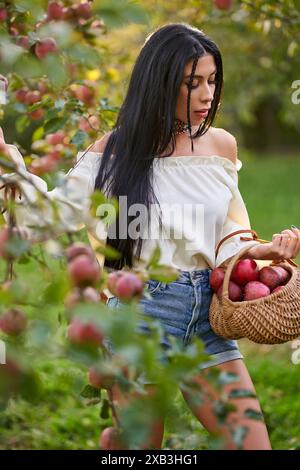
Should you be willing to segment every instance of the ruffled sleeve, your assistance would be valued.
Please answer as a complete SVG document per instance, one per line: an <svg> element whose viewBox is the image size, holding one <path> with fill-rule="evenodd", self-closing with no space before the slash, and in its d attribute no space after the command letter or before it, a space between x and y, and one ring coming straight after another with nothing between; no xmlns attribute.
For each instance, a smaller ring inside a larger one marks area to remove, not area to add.
<svg viewBox="0 0 300 470"><path fill-rule="evenodd" d="M21 195L16 200L15 213L17 224L20 228L25 229L31 241L37 242L60 235L67 232L75 232L86 226L95 241L105 243L106 237L106 230L101 225L101 220L92 221L89 210L90 206L90 197L94 189L95 180L100 162L99 154L92 152L78 152L75 166L66 174L61 176L58 186L49 192L46 182L41 178L28 172L21 154L15 145L7 145L12 159L17 166L18 173L13 173L1 175L1 185L16 182L21 191ZM4 195L4 189L1 189L0 196L3 201ZM3 215L7 219L7 212Z"/></svg>
<svg viewBox="0 0 300 470"><path fill-rule="evenodd" d="M247 209L238 187L238 177L236 172L235 183L231 188L233 196L230 202L228 212L222 230L220 238L217 243L232 232L243 229L247 230L252 229ZM216 259L216 268L231 258L245 246L255 245L254 241L244 241L239 239L244 234L238 234L224 241L220 247L218 255ZM242 168L242 163L239 159L236 164L236 170L238 171ZM251 233L245 233L244 236L251 237ZM260 245L260 242L256 243Z"/></svg>

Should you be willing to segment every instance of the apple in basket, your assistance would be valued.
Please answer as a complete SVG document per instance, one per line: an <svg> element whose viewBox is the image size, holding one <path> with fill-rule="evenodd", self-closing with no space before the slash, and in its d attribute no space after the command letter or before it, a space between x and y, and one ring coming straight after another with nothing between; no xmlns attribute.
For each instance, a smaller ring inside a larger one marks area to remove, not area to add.
<svg viewBox="0 0 300 470"><path fill-rule="evenodd" d="M234 267L229 280L228 291L228 296L231 301L245 301L257 299L265 297L273 293L280 291L290 278L290 273L281 266L266 266L260 269L254 260L245 258L239 261ZM225 275L225 270L221 268L216 268L212 270L210 278L210 286L220 299Z"/></svg>
<svg viewBox="0 0 300 470"><path fill-rule="evenodd" d="M228 294L230 300L235 301L239 301L243 300L243 293L242 288L232 281L229 281ZM221 298L223 283L222 284L217 291L217 295L220 299Z"/></svg>
<svg viewBox="0 0 300 470"><path fill-rule="evenodd" d="M252 259L242 259L235 265L232 271L231 276L231 280L237 284L241 286L245 286L248 282L255 281L259 281L259 268L256 262Z"/></svg>

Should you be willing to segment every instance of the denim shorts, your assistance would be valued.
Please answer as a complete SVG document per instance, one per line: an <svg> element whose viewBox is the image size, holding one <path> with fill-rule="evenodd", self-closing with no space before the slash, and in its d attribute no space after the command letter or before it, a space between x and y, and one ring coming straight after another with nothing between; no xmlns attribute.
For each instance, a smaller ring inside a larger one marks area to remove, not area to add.
<svg viewBox="0 0 300 470"><path fill-rule="evenodd" d="M195 336L203 342L205 353L210 356L208 361L199 364L199 368L203 369L223 363L231 360L243 358L236 341L223 338L213 332L208 318L210 305L213 292L209 283L211 268L192 271L181 271L178 279L170 283L165 283L154 280L147 281L147 291L150 295L150 299L144 296L138 301L143 314L159 321L163 328L164 336L161 344L164 350L170 347L169 336L174 336L184 345L189 345ZM110 297L107 302L108 307L117 308L121 303L117 297ZM143 333L149 331L149 327L141 318L138 328ZM110 341L106 341L107 349L113 354L113 347ZM147 383L146 379L142 382Z"/></svg>

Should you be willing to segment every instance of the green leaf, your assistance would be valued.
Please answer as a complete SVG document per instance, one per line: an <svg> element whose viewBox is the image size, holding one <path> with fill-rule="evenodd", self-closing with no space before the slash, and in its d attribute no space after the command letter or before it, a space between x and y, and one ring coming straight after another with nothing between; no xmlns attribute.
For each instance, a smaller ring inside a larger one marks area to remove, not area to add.
<svg viewBox="0 0 300 470"><path fill-rule="evenodd" d="M110 408L109 401L106 399L105 398L102 402L102 405L100 411L100 418L103 419L108 419L109 417L109 412Z"/></svg>
<svg viewBox="0 0 300 470"><path fill-rule="evenodd" d="M43 294L43 300L45 304L51 305L55 304L59 304L64 301L65 296L67 292L67 284L65 280L64 280L62 276L58 277L48 285Z"/></svg>
<svg viewBox="0 0 300 470"><path fill-rule="evenodd" d="M121 257L121 253L120 253L115 249L113 247L107 246L100 247L102 246L98 247L97 246L96 252L104 255L106 258L111 259L120 259Z"/></svg>
<svg viewBox="0 0 300 470"><path fill-rule="evenodd" d="M70 62L86 66L88 68L93 68L99 66L101 61L101 57L98 51L94 48L88 45L84 44L77 43L70 46L66 52L67 52Z"/></svg>
<svg viewBox="0 0 300 470"><path fill-rule="evenodd" d="M53 85L58 88L63 88L68 82L68 75L65 66L62 61L61 57L57 54L50 54L44 59L43 63L46 69L45 73Z"/></svg>
<svg viewBox="0 0 300 470"><path fill-rule="evenodd" d="M100 191L96 189L90 197L91 204L90 209L91 212L94 217L98 217L107 225L109 225L115 221L118 210L118 204L116 198L107 199L105 195ZM103 214L100 206L104 206L102 208L104 213ZM101 214L99 213L101 209Z"/></svg>
<svg viewBox="0 0 300 470"><path fill-rule="evenodd" d="M260 412L249 408L245 410L244 415L246 417L253 420L264 421L264 418L262 413Z"/></svg>
<svg viewBox="0 0 300 470"><path fill-rule="evenodd" d="M23 55L18 57L18 59L14 65L15 71L18 74L22 77L30 79L35 78L39 78L44 75L44 69L40 61L35 58L35 57L23 54Z"/></svg>
<svg viewBox="0 0 300 470"><path fill-rule="evenodd" d="M47 107L47 106L52 108L53 106L53 102L52 98L48 97L30 106L28 109L29 112L35 111L35 110L40 108Z"/></svg>
<svg viewBox="0 0 300 470"><path fill-rule="evenodd" d="M56 117L45 123L44 128L46 134L55 132L59 130L64 127L65 123L66 123L68 118L64 117L65 118L58 117Z"/></svg>
<svg viewBox="0 0 300 470"><path fill-rule="evenodd" d="M85 132L81 130L78 130L72 138L70 142L70 143L75 145L77 148L78 149L82 148L84 144L88 137L88 134Z"/></svg>
<svg viewBox="0 0 300 470"><path fill-rule="evenodd" d="M95 13L99 14L109 28L117 27L127 23L149 23L149 17L145 10L144 10L142 6L134 4L133 2L121 0L115 0L113 3L109 0L96 0L93 9Z"/></svg>
<svg viewBox="0 0 300 470"><path fill-rule="evenodd" d="M223 400L218 400L214 402L213 407L214 412L220 423L220 424L224 424L228 415L232 412L236 410L236 406L234 404L222 401Z"/></svg>
<svg viewBox="0 0 300 470"><path fill-rule="evenodd" d="M41 126L37 128L33 134L32 139L33 143L34 142L38 140L41 140L43 138L44 134L44 128L45 127Z"/></svg>
<svg viewBox="0 0 300 470"><path fill-rule="evenodd" d="M158 264L161 257L161 251L159 245L157 245L155 249L153 251L151 255L151 257L148 263L148 267L156 267Z"/></svg>
<svg viewBox="0 0 300 470"><path fill-rule="evenodd" d="M29 119L27 115L23 115L18 118L17 117L16 123L16 127L17 131L19 134L23 133L26 128L27 127L28 127L30 123Z"/></svg>
<svg viewBox="0 0 300 470"><path fill-rule="evenodd" d="M240 379L239 375L233 373L227 372L221 372L219 375L218 379L218 383L221 385L225 385L230 384L234 382L236 382Z"/></svg>
<svg viewBox="0 0 300 470"><path fill-rule="evenodd" d="M15 91L23 87L24 86L24 82L22 78L16 73L12 73L10 78L9 85L9 90L14 91Z"/></svg>
<svg viewBox="0 0 300 470"><path fill-rule="evenodd" d="M89 385L86 385L82 391L81 390L80 396L84 398L101 398L101 390L94 387L88 384Z"/></svg>
<svg viewBox="0 0 300 470"><path fill-rule="evenodd" d="M179 273L179 271L174 268L162 265L157 267L153 269L148 269L148 274L150 278L161 282L172 282L178 279Z"/></svg>
<svg viewBox="0 0 300 470"><path fill-rule="evenodd" d="M256 395L252 390L240 389L234 389L232 390L231 390L228 396L230 398L255 398L256 396Z"/></svg>
<svg viewBox="0 0 300 470"><path fill-rule="evenodd" d="M5 249L7 253L15 257L19 257L23 254L28 250L30 246L28 242L16 236L12 236L8 241L5 246Z"/></svg>

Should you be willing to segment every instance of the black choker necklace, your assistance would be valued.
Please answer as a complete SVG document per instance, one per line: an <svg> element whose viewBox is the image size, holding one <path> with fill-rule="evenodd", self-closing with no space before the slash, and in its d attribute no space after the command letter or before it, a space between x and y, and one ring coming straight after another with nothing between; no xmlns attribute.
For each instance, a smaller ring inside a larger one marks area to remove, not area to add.
<svg viewBox="0 0 300 470"><path fill-rule="evenodd" d="M179 119L176 118L174 122L173 131L175 135L181 134L184 133L189 133L188 124L187 124Z"/></svg>

